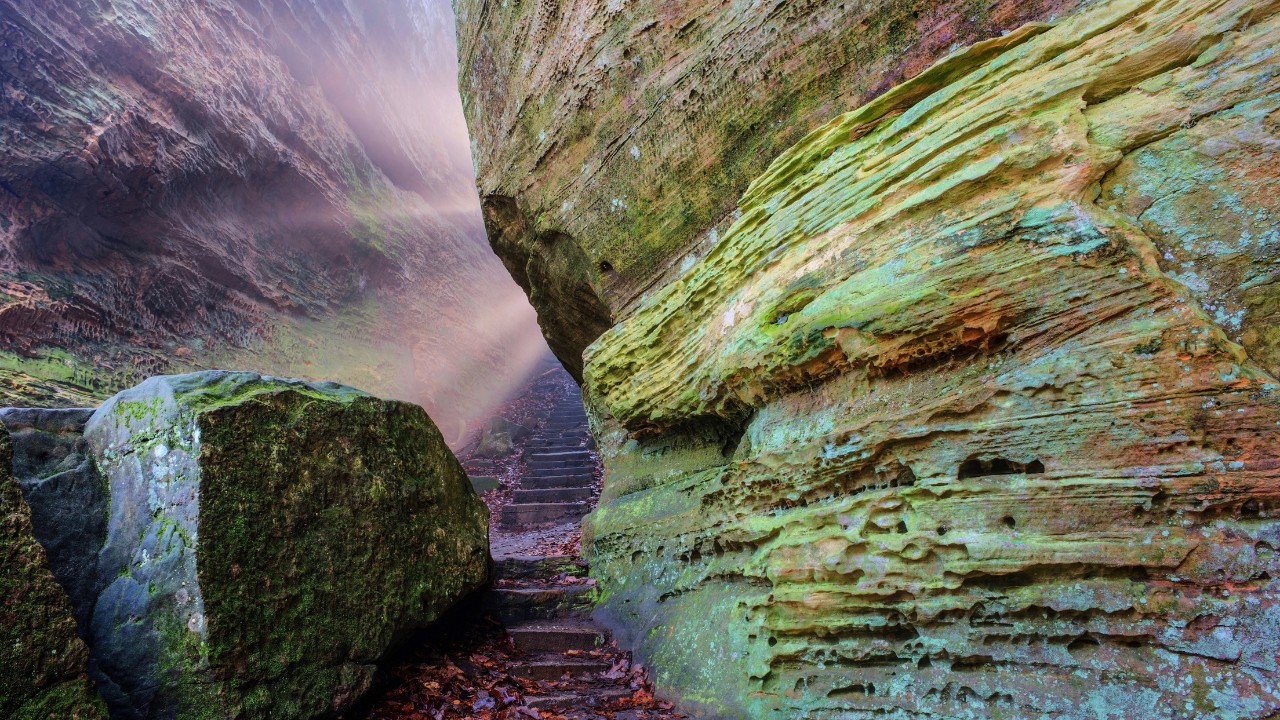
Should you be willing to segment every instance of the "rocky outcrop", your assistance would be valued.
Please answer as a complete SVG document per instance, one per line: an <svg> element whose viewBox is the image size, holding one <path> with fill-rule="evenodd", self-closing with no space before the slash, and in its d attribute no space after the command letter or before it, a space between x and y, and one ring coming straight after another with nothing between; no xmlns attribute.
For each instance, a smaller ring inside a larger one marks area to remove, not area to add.
<svg viewBox="0 0 1280 720"><path fill-rule="evenodd" d="M99 4L64 0L0 0L0 346L0 400L15 405L90 405L155 373L233 366L292 376L332 378L425 405L453 439L461 422L484 418L543 348L525 300L484 246L457 92L450 10L441 2L354 2L215 0L194 5L170 0L116 0Z"/></svg>
<svg viewBox="0 0 1280 720"><path fill-rule="evenodd" d="M69 601L49 567L49 561L32 528L31 511L9 469L13 454L8 432L0 431L0 567L4 568L0 575L0 714L14 720L46 720L50 718L65 718L69 720L105 720L106 711L85 674L89 651L76 634L76 624Z"/></svg>
<svg viewBox="0 0 1280 720"><path fill-rule="evenodd" d="M607 471L603 502L587 524L583 544L604 591L603 609L648 657L662 686L714 717L1038 717L1267 718L1280 711L1280 668L1276 666L1280 524L1280 405L1275 342L1280 63L1280 2L1112 0L971 45L802 137L755 178L703 252L684 254L701 241L677 222L684 199L654 203L610 168L628 148L588 161L579 184L530 182L530 208L552 218L562 202L585 224L601 191L670 227L610 237L620 252L658 253L652 291L617 295L610 328L586 351L584 386ZM486 128L543 124L528 111L478 122L497 162L481 161L482 184L502 178L512 157L551 164L569 147L563 141L536 154L495 142ZM670 172L658 159L634 166L690 197L717 187L703 176ZM548 114L565 126L596 117L550 93ZM540 83L590 84L549 65ZM701 53L714 53L698 21L687 25ZM807 22L779 15L767 27L791 31ZM705 144L706 163L721 163L723 142ZM797 126L778 116L780 139Z"/></svg>
<svg viewBox="0 0 1280 720"><path fill-rule="evenodd" d="M769 2L610 3L590 0L496 4L482 0L459 0L456 4L463 103L477 149L478 182L491 243L534 304L547 340L569 371L581 380L582 350L614 323L628 316L640 294L667 283L707 252L729 228L739 196L779 153L834 116L858 106L918 72L954 48L1089 4L1090 0L1020 0L845 3L828 0L773 0Z"/></svg>
<svg viewBox="0 0 1280 720"><path fill-rule="evenodd" d="M88 598L72 594L80 612L89 612L90 671L115 718L322 717L348 708L369 686L378 661L393 643L431 620L488 579L487 513L435 427L419 406L378 399L344 386L267 378L253 373L207 372L154 378L109 400L89 420L83 437L99 469L109 503L105 541L96 552L93 591Z"/></svg>

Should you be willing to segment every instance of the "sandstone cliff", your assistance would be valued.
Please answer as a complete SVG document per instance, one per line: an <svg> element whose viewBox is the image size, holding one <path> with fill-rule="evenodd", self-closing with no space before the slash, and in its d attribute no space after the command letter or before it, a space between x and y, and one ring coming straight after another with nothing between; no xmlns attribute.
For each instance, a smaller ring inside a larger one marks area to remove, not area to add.
<svg viewBox="0 0 1280 720"><path fill-rule="evenodd" d="M617 3L586 0L497 4L484 0L456 0L462 95L477 154L478 180L491 242L530 297L550 345L570 371L580 378L582 350L614 322L628 315L640 294L668 281L713 246L730 225L738 197L779 153L834 115L852 109L926 67L952 49L1085 4L1082 0L1021 0L846 3L827 0L773 0L766 2Z"/></svg>
<svg viewBox="0 0 1280 720"><path fill-rule="evenodd" d="M607 469L605 495L583 538L605 592L604 609L650 659L665 689L719 717L1039 717L1266 718L1280 711L1280 668L1276 665L1280 524L1280 389L1276 382L1280 187L1280 2L1110 0L961 48L926 70L864 27L865 40L904 72L885 76L866 60L854 64L897 85L816 129L781 115L753 126L752 141L794 145L756 160L762 169L705 241L707 223L681 214L693 197L732 195L710 171L679 173L640 152L645 181L616 168L629 143L567 163L568 144L521 145L535 113L518 103L496 118L487 99L545 83L555 127L592 126L591 111L556 99L562 86L594 99L609 87L572 64L517 58L546 76L512 75L505 91L463 83L481 144L480 167L491 237L510 265L533 265L530 241L607 223L594 204L611 195L647 218L580 235L587 264L646 268L617 282L586 276L605 310L594 319L606 330L584 354L585 390ZM660 45L669 62L752 49L703 32L717 22L768 29L769 49L796 47L811 22L780 3L762 25L735 5L675 20L695 52ZM796 75L743 77L731 86L690 82L689 91L740 98L733 118L771 90L801 94L827 75L799 61ZM608 69L631 37L669 22L658 15L648 24L606 23L586 65ZM730 174L742 144L706 137L702 143L667 142ZM647 125L646 103L611 107L620 139ZM485 4L482 25L500 38L523 21ZM701 128L697 109L652 112L667 127ZM813 30L837 54L844 22ZM579 14L579 26L618 11L600 5ZM583 281L549 266L560 288ZM531 173L521 186L508 171L519 162ZM848 97L867 97L857 84L839 77ZM535 21L571 23L545 11ZM655 201L644 188L670 187Z"/></svg>
<svg viewBox="0 0 1280 720"><path fill-rule="evenodd" d="M0 0L0 346L0 400L15 404L89 404L156 372L212 367L246 367L282 375L334 378L427 405L452 436L465 399L501 392L500 378L519 373L540 345L525 301L484 246L454 78L452 21L446 5L402 0L383 3L227 0L191 4L161 0L116 0L92 4L67 0Z"/></svg>

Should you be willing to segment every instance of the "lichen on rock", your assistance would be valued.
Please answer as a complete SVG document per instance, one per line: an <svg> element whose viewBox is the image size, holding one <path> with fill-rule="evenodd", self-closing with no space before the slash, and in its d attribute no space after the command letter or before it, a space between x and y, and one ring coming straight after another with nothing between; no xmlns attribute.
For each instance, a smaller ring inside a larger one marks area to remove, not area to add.
<svg viewBox="0 0 1280 720"><path fill-rule="evenodd" d="M604 589L603 609L649 659L662 686L715 717L1037 717L1266 718L1280 711L1279 625L1280 389L1275 378L1272 210L1280 179L1273 161L1280 76L1280 2L1113 0L959 50L905 83L814 131L774 160L741 197L732 224L706 255L638 300L585 354L585 387L606 468L604 501L588 521L583 543Z"/></svg>
<svg viewBox="0 0 1280 720"><path fill-rule="evenodd" d="M434 618L488 578L487 512L424 410L411 404L379 399L340 385L275 379L241 371L155 377L108 400L89 421L85 435L110 486L108 537L98 559L100 588L93 611L92 667L115 716L125 718L309 718L346 709L369 687L377 662L395 642Z"/></svg>
<svg viewBox="0 0 1280 720"><path fill-rule="evenodd" d="M68 598L50 570L47 554L36 538L31 522L31 512L11 471L12 449L8 432L0 429L0 714L13 720L105 720L106 710L86 675L87 649L76 633L76 624Z"/></svg>
<svg viewBox="0 0 1280 720"><path fill-rule="evenodd" d="M959 46L1012 31L1023 24L1092 4L1096 0L884 0L854 4L829 0L770 2L566 0L558 3L457 1L460 73L465 110L476 148L477 176L491 245L529 296L548 342L569 371L580 379L583 349L611 326L629 315L642 295L665 284L714 247L733 222L736 199L779 153L836 115L869 101Z"/></svg>

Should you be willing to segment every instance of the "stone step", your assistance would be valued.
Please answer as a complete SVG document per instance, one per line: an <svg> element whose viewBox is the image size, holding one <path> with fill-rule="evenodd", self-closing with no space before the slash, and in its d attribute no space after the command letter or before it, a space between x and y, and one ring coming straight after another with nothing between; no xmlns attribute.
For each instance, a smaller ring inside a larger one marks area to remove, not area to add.
<svg viewBox="0 0 1280 720"><path fill-rule="evenodd" d="M529 468L519 485L527 488L531 486L523 483L523 479L531 477L554 477L559 476L573 478L578 478L589 482L593 475L594 466L580 466L568 468L562 467L540 468Z"/></svg>
<svg viewBox="0 0 1280 720"><path fill-rule="evenodd" d="M526 444L525 449L526 456L539 453L554 453L580 451L585 451L589 449L578 441L541 441Z"/></svg>
<svg viewBox="0 0 1280 720"><path fill-rule="evenodd" d="M553 460L557 461L568 460L590 460L590 453L584 449L576 449L567 451L548 453L537 453L529 455L529 460Z"/></svg>
<svg viewBox="0 0 1280 720"><path fill-rule="evenodd" d="M581 660L567 659L548 659L529 662L512 666L510 671L512 675L537 680L551 681L559 679L567 674L573 676L585 674L597 674L609 671L609 664L585 659Z"/></svg>
<svg viewBox="0 0 1280 720"><path fill-rule="evenodd" d="M557 577L562 574L584 576L588 573L586 564L573 556L565 555L553 556L512 556L495 560L496 578L510 580L537 580Z"/></svg>
<svg viewBox="0 0 1280 720"><path fill-rule="evenodd" d="M527 489L514 490L513 502L520 504L531 503L570 503L588 501L593 493L590 487L566 487L564 488Z"/></svg>
<svg viewBox="0 0 1280 720"><path fill-rule="evenodd" d="M586 503L538 503L516 504L512 503L504 507L502 521L504 527L509 528L555 522L581 517L587 513L589 509Z"/></svg>
<svg viewBox="0 0 1280 720"><path fill-rule="evenodd" d="M591 477L593 468L589 465L554 466L538 465L530 465L526 474L528 476L558 476L577 477L588 479Z"/></svg>
<svg viewBox="0 0 1280 720"><path fill-rule="evenodd" d="M545 474L527 474L520 480L520 488L525 489L577 488L587 487L591 485L593 478L590 472L585 470L580 470L569 473Z"/></svg>
<svg viewBox="0 0 1280 720"><path fill-rule="evenodd" d="M538 444L542 443L553 444L567 444L576 445L578 449L582 449L582 444L588 440L587 433L567 433L563 435L546 436L535 438L531 438L527 444Z"/></svg>
<svg viewBox="0 0 1280 720"><path fill-rule="evenodd" d="M550 652L562 652L570 650L588 651L603 645L606 640L604 632L599 628L587 622L570 620L538 620L511 626L508 631L517 649L527 653Z"/></svg>
<svg viewBox="0 0 1280 720"><path fill-rule="evenodd" d="M557 444L549 443L547 444L530 444L525 447L526 454L547 453L552 453L579 450L585 449L581 444Z"/></svg>
<svg viewBox="0 0 1280 720"><path fill-rule="evenodd" d="M547 620L561 618L584 617L590 614L598 595L597 588L593 582L574 585L548 585L523 588L494 588L487 593L484 602L485 612L507 624L533 620Z"/></svg>
<svg viewBox="0 0 1280 720"><path fill-rule="evenodd" d="M524 458L526 462L561 462L570 461L592 463L593 459L587 449L581 446L574 446L565 449L549 450L527 450Z"/></svg>
<svg viewBox="0 0 1280 720"><path fill-rule="evenodd" d="M535 709L548 709L555 708L573 711L588 707L603 705L611 701L631 695L635 692L627 688L614 686L596 688L581 692L569 693L557 693L526 697L526 706Z"/></svg>
<svg viewBox="0 0 1280 720"><path fill-rule="evenodd" d="M574 461L591 462L592 459L589 452L585 447L578 446L566 449L553 451L542 451L526 453L525 460L559 461L574 460Z"/></svg>
<svg viewBox="0 0 1280 720"><path fill-rule="evenodd" d="M558 474L565 474L570 475L584 473L590 474L593 464L585 462L553 461L549 462L543 461L541 462L530 462L526 463L529 473L545 475Z"/></svg>

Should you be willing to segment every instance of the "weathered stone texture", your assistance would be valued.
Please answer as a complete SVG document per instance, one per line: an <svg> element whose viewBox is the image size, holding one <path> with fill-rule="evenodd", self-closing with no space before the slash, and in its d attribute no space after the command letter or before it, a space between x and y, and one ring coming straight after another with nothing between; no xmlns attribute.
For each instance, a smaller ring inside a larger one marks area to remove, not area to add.
<svg viewBox="0 0 1280 720"><path fill-rule="evenodd" d="M394 642L430 621L488 579L487 512L425 412L418 406L375 398L341 385L272 379L249 373L208 372L154 378L109 400L91 418L84 434L110 487L110 514L106 542L97 558L99 583L92 614L91 669L116 718L320 718L349 707L370 685L378 661Z"/></svg>
<svg viewBox="0 0 1280 720"><path fill-rule="evenodd" d="M1280 388L1276 380L1277 144L1280 140L1280 3L1234 0L1110 0L1049 24L1032 24L962 50L803 138L754 179L710 249L641 296L616 295L614 324L585 354L585 387L607 472L603 503L588 521L584 545L605 592L603 608L648 656L663 687L717 717L906 718L1268 718L1280 711L1280 557ZM683 201L649 197L610 164L626 154L631 124L622 124L612 154L560 141L529 162L551 167L573 146L590 158L581 179L528 183L530 211L554 217L562 202L573 221L592 228L601 199L614 195L659 225L680 214ZM480 119L480 143L495 148L482 182L506 182L536 112ZM676 264L695 238L676 220L649 235L583 234ZM587 106L567 104L557 88L582 82L574 68L525 55L511 61L543 68L549 114L562 124L595 122ZM657 159L635 165L688 196L715 186L704 174L674 172ZM685 26L702 56L736 49L695 23ZM756 88L773 88L763 64L743 64L762 73L735 89L748 108ZM611 22L598 47L626 51L629 24ZM733 155L719 139L702 146L708 166ZM659 122L698 127L696 111L673 111ZM583 50L605 72L614 56ZM803 125L781 117L775 137Z"/></svg>
<svg viewBox="0 0 1280 720"><path fill-rule="evenodd" d="M534 328L526 302L486 248L454 82L453 29L447 6L434 0L338 1L172 0L0 0L0 397L6 405L91 405L151 375L216 367L242 367L277 374L336 379L424 405L451 435L486 394L505 392L507 376L523 371L521 327Z"/></svg>
<svg viewBox="0 0 1280 720"><path fill-rule="evenodd" d="M474 143L479 183L490 241L534 304L549 344L572 373L580 378L582 350L612 324L627 315L640 294L664 284L711 248L730 225L737 198L780 152L832 117L861 104L920 71L952 49L1087 4L1092 0L947 0L850 3L815 0L640 2L619 3L584 0L554 3L456 0L462 92Z"/></svg>
<svg viewBox="0 0 1280 720"><path fill-rule="evenodd" d="M32 527L31 512L11 471L13 452L8 432L0 428L0 715L15 720L101 720L107 718L104 707L85 674L88 651L76 634L76 624L68 598L50 570L48 558Z"/></svg>

